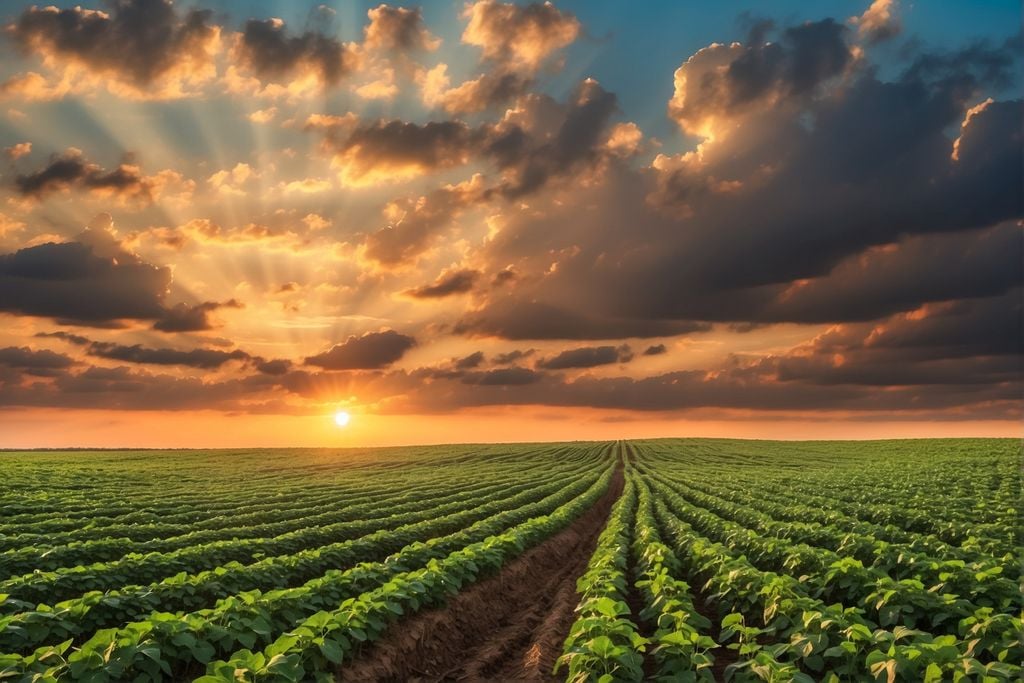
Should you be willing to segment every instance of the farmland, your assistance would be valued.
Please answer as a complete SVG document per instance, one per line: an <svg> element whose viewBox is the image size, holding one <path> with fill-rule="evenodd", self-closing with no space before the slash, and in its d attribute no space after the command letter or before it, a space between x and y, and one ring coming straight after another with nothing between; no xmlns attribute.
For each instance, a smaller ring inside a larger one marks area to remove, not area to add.
<svg viewBox="0 0 1024 683"><path fill-rule="evenodd" d="M975 439L856 442L775 442L696 439L589 443L452 446L348 450L9 452L0 456L0 680L90 680L306 681L311 680L602 680L864 681L1018 680L1021 674L1020 445L1014 440Z"/></svg>

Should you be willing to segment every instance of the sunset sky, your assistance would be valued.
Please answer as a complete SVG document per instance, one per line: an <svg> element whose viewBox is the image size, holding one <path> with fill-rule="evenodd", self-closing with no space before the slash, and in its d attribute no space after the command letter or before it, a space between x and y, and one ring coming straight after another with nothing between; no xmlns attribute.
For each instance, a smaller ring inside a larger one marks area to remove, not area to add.
<svg viewBox="0 0 1024 683"><path fill-rule="evenodd" d="M1022 399L1022 42L1020 2L572 2L507 4L488 0L403 6L356 2L84 0L47 7L3 1L0 12L0 446L310 446L707 435L776 438L1020 435ZM343 429L332 418L341 409L353 417Z"/></svg>

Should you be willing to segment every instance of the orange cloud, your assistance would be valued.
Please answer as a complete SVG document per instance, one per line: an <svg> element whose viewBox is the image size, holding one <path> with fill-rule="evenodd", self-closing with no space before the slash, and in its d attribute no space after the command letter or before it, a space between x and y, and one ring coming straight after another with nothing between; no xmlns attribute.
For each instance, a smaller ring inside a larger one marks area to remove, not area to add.
<svg viewBox="0 0 1024 683"><path fill-rule="evenodd" d="M549 2L520 5L500 3L493 0L480 0L467 6L464 15L469 22L462 36L462 42L482 48L484 58L512 67L534 72L554 52L572 43L579 36L580 22L570 13L560 11Z"/></svg>

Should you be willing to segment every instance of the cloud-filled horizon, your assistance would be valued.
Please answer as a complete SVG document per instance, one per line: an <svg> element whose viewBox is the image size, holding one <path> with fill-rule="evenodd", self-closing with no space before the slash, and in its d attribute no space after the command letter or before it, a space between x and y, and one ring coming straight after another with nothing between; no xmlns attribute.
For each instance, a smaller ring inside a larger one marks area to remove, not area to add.
<svg viewBox="0 0 1024 683"><path fill-rule="evenodd" d="M97 0L48 6L5 4L0 21L0 424L10 425L53 410L129 423L133 414L222 416L228 431L241 418L286 420L328 415L340 408L373 419L381 434L428 419L460 429L459 415L506 410L510 420L534 425L591 415L603 420L686 425L686 420L828 422L866 423L985 423L1012 432L1020 421L1024 200L1020 7L1007 1L976 13L971 3L834 2L628 8L618 3L509 3L493 0L415 5L142 0Z"/></svg>

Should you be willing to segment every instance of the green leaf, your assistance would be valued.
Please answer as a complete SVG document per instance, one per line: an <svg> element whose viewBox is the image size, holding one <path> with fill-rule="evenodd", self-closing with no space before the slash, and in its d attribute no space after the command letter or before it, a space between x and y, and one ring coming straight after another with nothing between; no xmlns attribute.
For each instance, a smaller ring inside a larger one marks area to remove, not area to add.
<svg viewBox="0 0 1024 683"><path fill-rule="evenodd" d="M327 638L319 645L320 652L330 661L335 664L341 664L344 658L344 652L341 646L335 641L333 639Z"/></svg>

